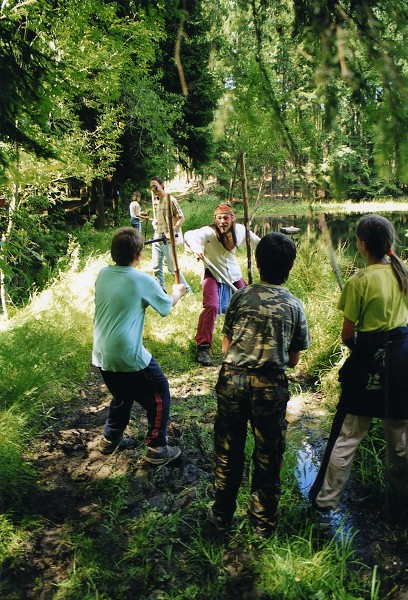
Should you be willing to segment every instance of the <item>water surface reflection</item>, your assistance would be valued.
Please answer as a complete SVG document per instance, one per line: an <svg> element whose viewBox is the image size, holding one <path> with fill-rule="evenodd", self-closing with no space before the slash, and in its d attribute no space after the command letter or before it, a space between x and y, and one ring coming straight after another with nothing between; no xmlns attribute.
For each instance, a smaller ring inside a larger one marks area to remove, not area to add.
<svg viewBox="0 0 408 600"><path fill-rule="evenodd" d="M319 239L322 235L320 227L318 223L318 214L313 216L304 216L292 215L255 218L253 220L252 228L254 232L261 236L272 231L279 231L283 228L288 227L295 227L299 228L300 232L291 235L296 242L305 240L312 241ZM364 213L356 213L348 214L340 213L338 214L327 214L326 219L331 235L332 241L334 248L345 247L348 258L353 258L357 253L355 245L355 228L358 221ZM401 257L406 259L408 256L408 213L395 211L396 212L380 213L392 222L396 230L398 238L397 252Z"/></svg>

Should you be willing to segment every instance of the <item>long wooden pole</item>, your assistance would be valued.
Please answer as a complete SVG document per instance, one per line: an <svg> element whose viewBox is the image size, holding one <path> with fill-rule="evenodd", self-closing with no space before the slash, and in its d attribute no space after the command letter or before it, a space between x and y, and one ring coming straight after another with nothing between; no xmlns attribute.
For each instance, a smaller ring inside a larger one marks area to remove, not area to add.
<svg viewBox="0 0 408 600"><path fill-rule="evenodd" d="M329 252L330 257L334 273L341 291L343 289L343 285L341 272L339 267L332 243L330 232L328 227L324 213L319 213L318 219L319 225L322 231L323 237Z"/></svg>
<svg viewBox="0 0 408 600"><path fill-rule="evenodd" d="M152 206L153 220L156 220L157 218L156 210L155 195L153 191L151 191L151 200Z"/></svg>
<svg viewBox="0 0 408 600"><path fill-rule="evenodd" d="M232 282L225 276L223 274L208 258L203 255L204 256L200 256L201 259L208 268L212 271L213 275L215 275L219 277L225 283L230 287L233 293L237 292L238 287L237 289Z"/></svg>
<svg viewBox="0 0 408 600"><path fill-rule="evenodd" d="M252 284L252 259L250 238L249 215L248 202L247 187L247 183L245 163L245 157L243 151L240 154L241 169L242 187L243 198L244 216L244 221L246 236L247 263L248 267L248 284Z"/></svg>
<svg viewBox="0 0 408 600"><path fill-rule="evenodd" d="M237 291L237 289L233 283L203 254L196 254L191 248L191 247L185 239L184 244L200 259L201 259L213 274L215 276L217 276L225 283L230 287L233 293Z"/></svg>
<svg viewBox="0 0 408 600"><path fill-rule="evenodd" d="M181 281L177 255L175 238L173 222L172 204L170 194L166 194L167 206L167 217L169 233L173 263L175 274L175 282L179 285Z"/></svg>

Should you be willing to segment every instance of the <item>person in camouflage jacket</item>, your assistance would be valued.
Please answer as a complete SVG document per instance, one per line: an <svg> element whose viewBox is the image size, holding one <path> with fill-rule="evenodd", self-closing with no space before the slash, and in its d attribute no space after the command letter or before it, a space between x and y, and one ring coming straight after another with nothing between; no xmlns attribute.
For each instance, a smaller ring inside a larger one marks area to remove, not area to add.
<svg viewBox="0 0 408 600"><path fill-rule="evenodd" d="M256 259L261 281L237 291L233 296L226 313L223 331L224 335L222 350L225 355L216 386L217 408L214 429L215 459L215 501L208 514L208 520L221 531L230 528L236 507L236 501L244 470L247 423L250 422L255 442L251 491L248 514L251 525L258 534L266 536L272 532L276 523L276 516L280 493L280 471L284 452L286 427L286 408L289 397L286 367L293 367L298 363L300 351L309 347L310 339L303 304L282 285L287 279L296 257L296 248L292 239L282 233L266 234L260 241L256 249Z"/></svg>

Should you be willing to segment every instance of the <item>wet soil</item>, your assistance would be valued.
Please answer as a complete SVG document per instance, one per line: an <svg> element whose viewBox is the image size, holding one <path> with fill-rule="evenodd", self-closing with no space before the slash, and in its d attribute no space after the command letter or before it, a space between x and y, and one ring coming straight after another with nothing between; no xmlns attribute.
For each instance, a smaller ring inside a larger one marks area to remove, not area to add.
<svg viewBox="0 0 408 600"><path fill-rule="evenodd" d="M73 533L98 534L97 528L103 529L103 522L96 496L100 491L98 484L113 475L117 476L131 474L133 493L127 504L129 515L141 514L146 501L151 506L167 506L170 511L194 502L196 496L195 483L205 478L210 488L212 480L211 461L208 451L200 442L199 431L203 424L190 419L189 424L195 443L183 448L182 464L176 469L165 468L163 475L166 485L157 485L157 471L152 485L154 468L143 461L144 443L140 432L140 449L104 456L97 449L110 400L110 396L97 371L91 369L85 384L68 404L54 410L52 417L53 425L37 439L34 452L29 457L36 469L38 479L31 493L23 502L23 513L39 522L33 524L31 535L25 544L23 553L18 554L6 573L1 573L5 600L36 599L53 599L57 585L68 577L75 561L75 548L72 544ZM408 550L407 520L402 520L402 513L390 510L390 504L377 497L364 498L364 491L351 488L342 507L355 533L355 545L362 562L370 567L378 565L378 576L383 580L381 597L396 600L408 600ZM315 412L320 403L317 394L305 407L291 406L288 419L304 432L305 453L299 455L300 462L309 467L313 470L315 461L307 448L317 451L324 445L312 423L311 406ZM188 385L178 386L171 382L173 406L187 398L196 398L199 403L205 393L209 393L214 382L217 368L202 369L202 375ZM235 566L234 557L226 560L226 569L233 581L238 577L239 585L234 587L231 598L255 598L246 588L240 573L244 567L241 556L239 566ZM173 441L180 437L180 424L173 418L169 434ZM135 405L135 420L141 420L143 429L144 412ZM207 425L212 425L214 414L209 410L206 415ZM129 598L138 598L136 590ZM302 476L298 482L302 489Z"/></svg>

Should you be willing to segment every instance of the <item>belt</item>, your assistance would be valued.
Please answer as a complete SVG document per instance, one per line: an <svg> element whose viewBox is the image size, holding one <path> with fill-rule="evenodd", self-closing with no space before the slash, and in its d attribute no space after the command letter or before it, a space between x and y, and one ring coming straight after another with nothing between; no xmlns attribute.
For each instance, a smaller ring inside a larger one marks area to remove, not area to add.
<svg viewBox="0 0 408 600"><path fill-rule="evenodd" d="M263 367L259 368L240 366L223 362L224 366L238 373L246 374L259 375L277 375L285 373L285 371L283 368Z"/></svg>

